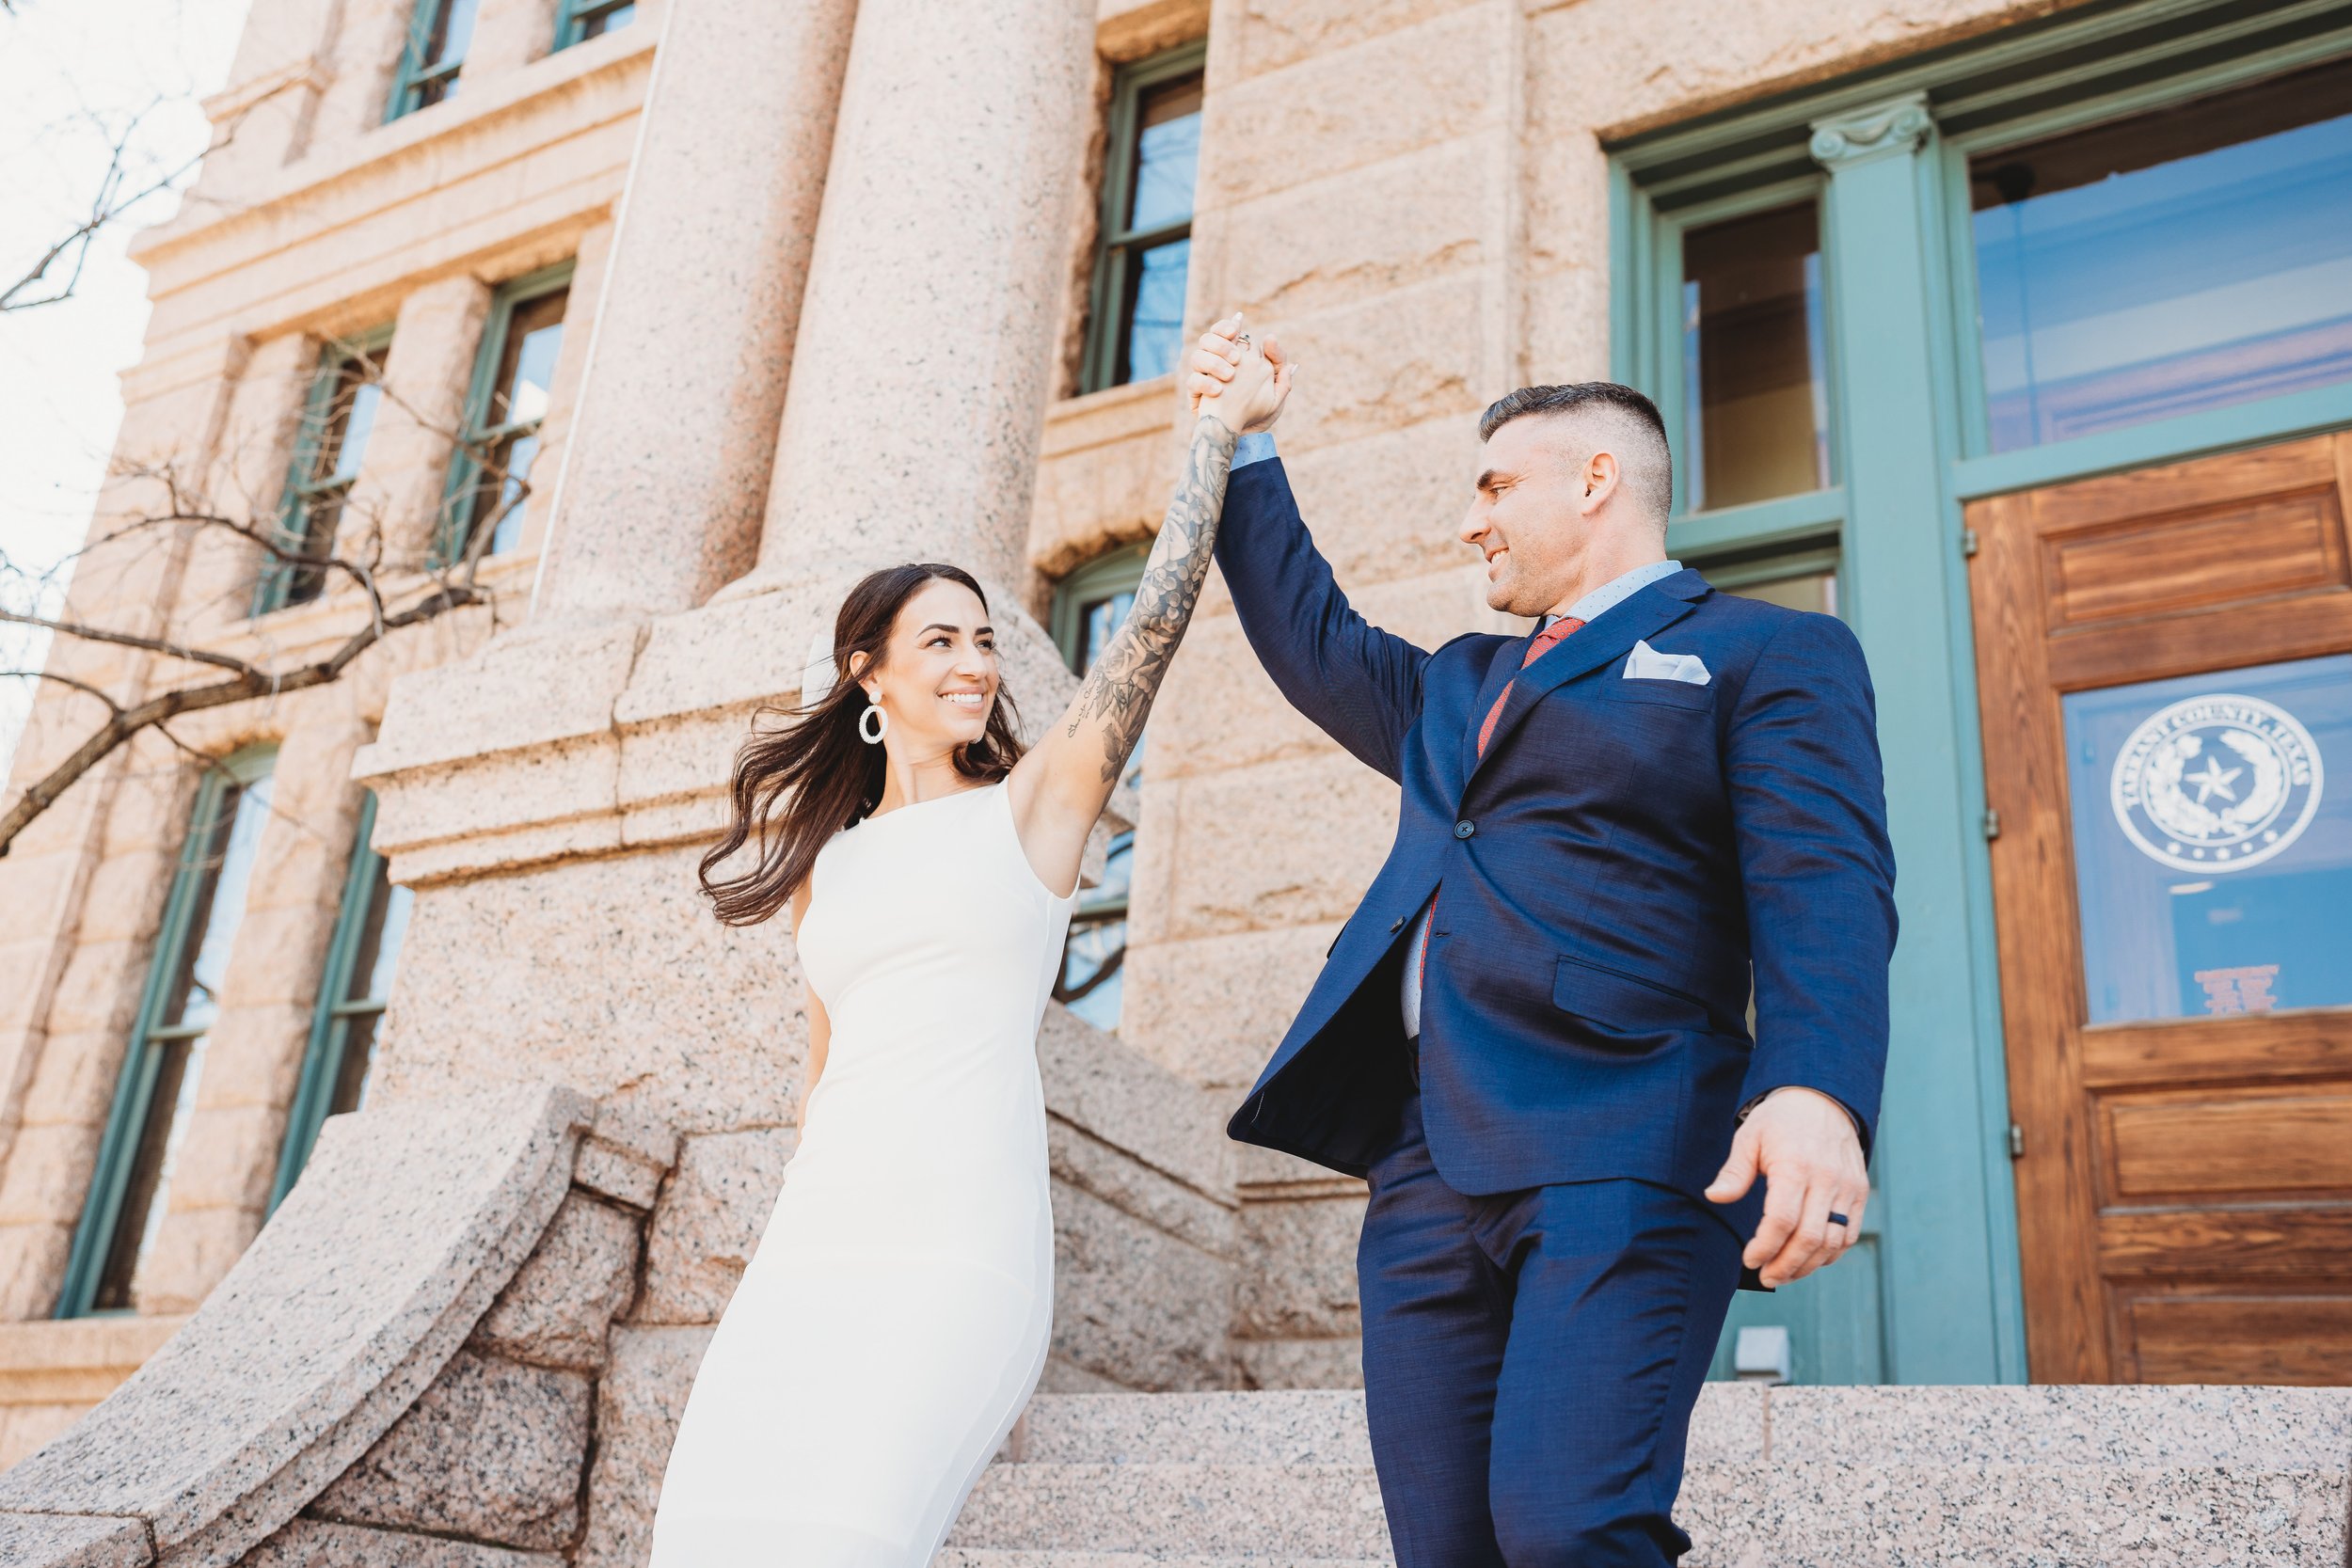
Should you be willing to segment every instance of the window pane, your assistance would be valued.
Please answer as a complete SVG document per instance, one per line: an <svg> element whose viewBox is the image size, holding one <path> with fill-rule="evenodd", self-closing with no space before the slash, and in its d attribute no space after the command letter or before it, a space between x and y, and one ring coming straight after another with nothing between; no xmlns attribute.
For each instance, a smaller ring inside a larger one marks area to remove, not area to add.
<svg viewBox="0 0 2352 1568"><path fill-rule="evenodd" d="M347 482L358 475L381 400L381 387L359 363L350 362L343 368L329 423L315 469L316 477L323 482Z"/></svg>
<svg viewBox="0 0 2352 1568"><path fill-rule="evenodd" d="M202 877L183 946L184 957L156 1020L160 1028L206 1027L216 1018L227 961L245 908L258 846L269 815L271 779L267 775L220 793L212 821L197 825L190 848ZM142 1045L158 1055L156 1076L131 1157L132 1164L94 1302L101 1311L131 1307L134 1282L168 1207L170 1180L201 1079L207 1036L197 1036Z"/></svg>
<svg viewBox="0 0 2352 1568"><path fill-rule="evenodd" d="M138 1266L148 1253L168 1201L168 1183L199 1073L203 1037L172 1041L159 1047L160 1060L148 1114L141 1128L107 1254L92 1306L98 1311L128 1310L135 1306L133 1291Z"/></svg>
<svg viewBox="0 0 2352 1568"><path fill-rule="evenodd" d="M387 1002L413 902L412 889L389 883L381 865L377 866L369 913L355 958L345 1002Z"/></svg>
<svg viewBox="0 0 2352 1568"><path fill-rule="evenodd" d="M436 13L420 54L421 68L427 71L462 62L469 49L477 8L477 0L419 0L422 4L436 6Z"/></svg>
<svg viewBox="0 0 2352 1568"><path fill-rule="evenodd" d="M331 550L347 492L339 488L311 498L302 503L298 520L299 534L284 543L303 554L324 554ZM324 567L298 565L288 568L283 604L292 605L312 601L324 592L326 575Z"/></svg>
<svg viewBox="0 0 2352 1568"><path fill-rule="evenodd" d="M337 1074L326 1115L340 1115L363 1110L369 1087L382 1015L380 1010L369 1010L337 1022L336 1031L340 1037L340 1053L337 1063Z"/></svg>
<svg viewBox="0 0 2352 1568"><path fill-rule="evenodd" d="M509 437L493 448L479 491L474 515L477 527L486 523L494 529L485 554L496 555L514 549L520 542L530 501L525 489L541 443L537 435L533 433Z"/></svg>
<svg viewBox="0 0 2352 1568"><path fill-rule="evenodd" d="M633 2L590 12L581 21L580 35L582 40L599 37L626 26L633 20L636 8Z"/></svg>
<svg viewBox="0 0 2352 1568"><path fill-rule="evenodd" d="M1718 508L1816 490L1830 483L1827 398L1817 204L1808 202L1692 230L1683 234L1683 367L1689 511Z"/></svg>
<svg viewBox="0 0 2352 1568"><path fill-rule="evenodd" d="M2009 451L2352 379L2352 61L2033 146L1979 157L1971 164L1982 360L1992 450Z"/></svg>
<svg viewBox="0 0 2352 1568"><path fill-rule="evenodd" d="M1134 167L1128 232L1153 230L1187 219L1192 215L1200 138L1203 78L1197 73L1144 92L1138 107L1138 133Z"/></svg>
<svg viewBox="0 0 2352 1568"><path fill-rule="evenodd" d="M224 791L221 811L226 817L226 833L210 846L209 884L200 892L186 939L186 958L157 1022L167 1028L210 1024L216 1015L230 952L243 913L257 848L270 811L271 779L265 774L237 789Z"/></svg>
<svg viewBox="0 0 2352 1568"><path fill-rule="evenodd" d="M487 420L493 426L536 421L546 416L556 358L560 349L567 291L561 290L516 306L510 321Z"/></svg>
<svg viewBox="0 0 2352 1568"><path fill-rule="evenodd" d="M1134 606L1135 592L1131 587L1104 598L1088 602L1080 610L1083 627L1078 673L1082 675L1090 670Z"/></svg>
<svg viewBox="0 0 2352 1568"><path fill-rule="evenodd" d="M1124 916L1093 922L1073 922L1066 946L1061 975L1054 992L1074 1014L1102 1029L1114 1032L1119 1025L1125 927Z"/></svg>
<svg viewBox="0 0 2352 1568"><path fill-rule="evenodd" d="M1174 368L1181 347L1189 239L1158 245L1136 255L1132 271L1125 357L1127 381L1144 380L1169 372Z"/></svg>
<svg viewBox="0 0 2352 1568"><path fill-rule="evenodd" d="M1806 569L1785 575L1768 576L1750 580L1715 584L1724 592L1800 610L1835 615L1838 613L1836 571L1833 569Z"/></svg>
<svg viewBox="0 0 2352 1568"><path fill-rule="evenodd" d="M2352 1006L2352 798L2340 777L2352 764L2352 654L2071 693L2063 701L2089 1021L2094 1023L2260 1012L2284 1007Z"/></svg>

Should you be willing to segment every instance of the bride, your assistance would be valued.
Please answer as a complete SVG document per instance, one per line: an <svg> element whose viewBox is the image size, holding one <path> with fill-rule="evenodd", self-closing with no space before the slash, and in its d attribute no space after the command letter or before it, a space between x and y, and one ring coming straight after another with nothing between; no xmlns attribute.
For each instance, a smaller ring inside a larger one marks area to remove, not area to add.
<svg viewBox="0 0 2352 1568"><path fill-rule="evenodd" d="M1237 433L1279 408L1291 375L1273 344L1250 350L1217 397L1200 400L1185 465L1127 618L1060 720L1024 755L979 583L952 564L906 564L873 573L852 590L835 620L834 689L745 742L734 770L732 829L701 864L719 918L747 925L790 908L806 989L809 1049L801 1140L762 1240L701 1364L670 1458L654 1528L651 1568L924 1568L1041 1373L1050 1332L1053 1245L1043 1105L1034 1041L1058 967L1085 841L1134 747L1206 578ZM714 869L749 844L757 857L747 871L714 880Z"/></svg>

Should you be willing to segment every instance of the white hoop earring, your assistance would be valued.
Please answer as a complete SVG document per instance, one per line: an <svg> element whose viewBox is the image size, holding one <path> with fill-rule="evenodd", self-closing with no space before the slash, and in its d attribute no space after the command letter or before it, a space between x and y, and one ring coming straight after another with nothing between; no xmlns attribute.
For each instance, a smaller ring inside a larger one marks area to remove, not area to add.
<svg viewBox="0 0 2352 1568"><path fill-rule="evenodd" d="M888 715L878 701L869 700L869 705L861 716L858 724L861 738L868 745L879 744L886 735L889 720ZM868 720L878 721L870 732L867 723Z"/></svg>

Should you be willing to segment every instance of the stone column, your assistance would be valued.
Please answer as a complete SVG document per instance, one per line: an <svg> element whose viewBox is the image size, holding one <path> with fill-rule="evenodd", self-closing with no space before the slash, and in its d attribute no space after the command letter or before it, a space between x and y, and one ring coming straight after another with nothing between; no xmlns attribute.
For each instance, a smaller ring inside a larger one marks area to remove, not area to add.
<svg viewBox="0 0 2352 1568"><path fill-rule="evenodd" d="M1009 590L1025 578L1023 551L1056 336L1054 317L1067 268L1068 223L1090 113L1095 6L1089 0L993 0L987 5L941 6L921 0L865 0L860 7L756 570L727 596L792 587L899 559L949 560Z"/></svg>
<svg viewBox="0 0 2352 1568"><path fill-rule="evenodd" d="M551 528L536 607L546 612L605 616L688 609L749 566L755 549L855 8L855 0L809 0L780 8L760 0L676 0L667 17L595 323L580 401L556 480Z"/></svg>
<svg viewBox="0 0 2352 1568"><path fill-rule="evenodd" d="M421 286L403 300L382 370L386 392L337 542L341 550L366 554L365 531L380 529L388 560L413 562L430 549L440 519L450 460L464 414L472 366L488 311L492 290L479 279L463 274Z"/></svg>

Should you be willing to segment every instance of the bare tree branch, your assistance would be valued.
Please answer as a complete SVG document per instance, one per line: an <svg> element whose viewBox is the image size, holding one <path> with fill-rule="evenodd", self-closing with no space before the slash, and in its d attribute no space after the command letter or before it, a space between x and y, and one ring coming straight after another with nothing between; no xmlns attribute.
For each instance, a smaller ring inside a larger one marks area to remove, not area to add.
<svg viewBox="0 0 2352 1568"><path fill-rule="evenodd" d="M267 657L240 657L189 637L102 625L88 615L47 614L0 604L0 624L25 626L80 642L119 647L222 673L225 678L168 690L128 706L94 684L47 671L28 673L95 698L106 707L106 721L0 811L0 858L24 828L113 752L151 728L181 750L201 756L167 727L174 718L252 700L271 699L337 681L364 652L397 632L469 605L496 606L493 594L476 585L477 572L501 522L529 501L531 485L462 431L442 429L381 382L381 364L363 355L359 360L386 401L451 443L453 457L471 465L478 494L499 498L469 522L464 548L452 559L426 558L402 568L423 594L398 610L389 610L380 578L385 544L382 519L362 515L363 531L342 523L326 548L289 537L278 527L277 507L248 503L253 521L215 505L170 462L119 465L114 478L156 485L163 504L112 527L38 578L0 558L0 579L10 576L46 590L70 562L104 549L162 548L214 530L250 545L276 565L338 576L353 583L368 609L367 618L324 657L279 669ZM335 546L340 544L362 546L358 557Z"/></svg>
<svg viewBox="0 0 2352 1568"><path fill-rule="evenodd" d="M0 817L0 857L5 857L18 833L104 757L144 729L159 727L172 718L256 698L278 696L331 683L342 674L351 662L381 640L373 626L354 634L326 658L281 673L229 660L241 672L231 678L207 686L173 689L124 709L111 702L109 721L23 794ZM417 604L384 619L386 632L425 623L451 610L484 601L480 592L467 587L445 587ZM162 651L187 657L193 651L168 644Z"/></svg>

